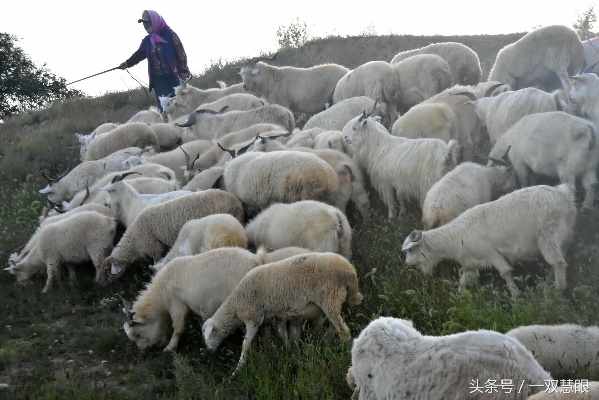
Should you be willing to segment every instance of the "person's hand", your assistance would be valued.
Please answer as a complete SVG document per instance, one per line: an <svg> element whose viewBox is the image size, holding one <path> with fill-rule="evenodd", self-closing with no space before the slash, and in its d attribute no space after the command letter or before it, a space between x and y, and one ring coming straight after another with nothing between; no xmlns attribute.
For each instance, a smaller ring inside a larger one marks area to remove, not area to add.
<svg viewBox="0 0 599 400"><path fill-rule="evenodd" d="M118 68L123 70L127 68L127 64L128 63L124 62L120 64Z"/></svg>

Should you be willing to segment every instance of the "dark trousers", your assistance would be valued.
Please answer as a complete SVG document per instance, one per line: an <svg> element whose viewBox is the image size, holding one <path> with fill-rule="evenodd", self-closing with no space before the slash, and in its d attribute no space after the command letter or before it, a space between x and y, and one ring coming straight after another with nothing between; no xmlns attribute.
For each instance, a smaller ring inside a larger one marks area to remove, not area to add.
<svg viewBox="0 0 599 400"><path fill-rule="evenodd" d="M173 74L166 74L164 75L154 75L153 80L153 89L155 93L157 99L161 96L167 96L174 95L174 88L179 85L179 77ZM161 113L163 110L159 100L158 103L158 107Z"/></svg>

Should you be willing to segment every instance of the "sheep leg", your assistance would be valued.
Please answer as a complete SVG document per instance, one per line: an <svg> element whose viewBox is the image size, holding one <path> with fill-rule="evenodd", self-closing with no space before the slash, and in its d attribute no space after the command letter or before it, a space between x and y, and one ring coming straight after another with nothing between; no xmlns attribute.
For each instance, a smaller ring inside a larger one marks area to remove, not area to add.
<svg viewBox="0 0 599 400"><path fill-rule="evenodd" d="M347 296L347 291L345 287L338 288L336 295L331 293L332 297L328 299L328 304L320 304L318 305L339 334L342 341L348 341L350 338L350 331L340 315L341 307Z"/></svg>
<svg viewBox="0 0 599 400"><path fill-rule="evenodd" d="M538 245L541 253L547 263L553 266L555 275L555 282L557 290L563 291L567 288L566 274L567 264L562 254L559 243L560 243L559 238L553 237L548 238L540 237Z"/></svg>
<svg viewBox="0 0 599 400"><path fill-rule="evenodd" d="M180 336L183 332L185 328L185 322L189 309L185 304L174 300L174 304L171 305L169 312L171 316L172 320L172 326L174 330L169 344L165 347L164 351L172 351L177 348Z"/></svg>
<svg viewBox="0 0 599 400"><path fill-rule="evenodd" d="M73 265L69 264L66 265L69 275L69 282L71 286L75 285L77 281L76 273L74 268Z"/></svg>
<svg viewBox="0 0 599 400"><path fill-rule="evenodd" d="M521 188L526 187L527 187L529 183L528 180L528 167L523 163L519 160L513 159L514 160L511 159L513 166Z"/></svg>
<svg viewBox="0 0 599 400"><path fill-rule="evenodd" d="M515 295L519 294L520 292L515 283L511 272L512 268L501 254L496 253L489 256L488 260L499 272L501 277L505 280L511 293Z"/></svg>
<svg viewBox="0 0 599 400"><path fill-rule="evenodd" d="M477 285L479 283L478 278L477 269L469 267L463 267L462 273L460 277L458 292L461 294L462 287L473 285Z"/></svg>
<svg viewBox="0 0 599 400"><path fill-rule="evenodd" d="M583 176L582 183L585 191L585 195L584 200L581 206L586 209L590 209L593 207L594 199L594 195L595 189L597 182L596 172L593 168L592 170L588 172Z"/></svg>
<svg viewBox="0 0 599 400"><path fill-rule="evenodd" d="M48 293L52 286L53 282L60 271L58 269L58 263L56 262L48 262L47 265L47 280L44 288L42 292L43 294Z"/></svg>
<svg viewBox="0 0 599 400"><path fill-rule="evenodd" d="M254 337L258 331L260 324L254 321L247 321L246 324L246 333L243 340L242 349L241 355L237 366L233 374L234 375L245 365L247 353L250 347L252 341Z"/></svg>
<svg viewBox="0 0 599 400"><path fill-rule="evenodd" d="M284 318L280 318L278 323L277 326L277 331L280 337L283 339L285 347L289 349L290 347L290 343L288 335L287 326L287 322Z"/></svg>
<svg viewBox="0 0 599 400"><path fill-rule="evenodd" d="M390 185L383 185L380 191L381 196L383 201L388 209L388 220L393 220L396 214L395 200L393 187Z"/></svg>

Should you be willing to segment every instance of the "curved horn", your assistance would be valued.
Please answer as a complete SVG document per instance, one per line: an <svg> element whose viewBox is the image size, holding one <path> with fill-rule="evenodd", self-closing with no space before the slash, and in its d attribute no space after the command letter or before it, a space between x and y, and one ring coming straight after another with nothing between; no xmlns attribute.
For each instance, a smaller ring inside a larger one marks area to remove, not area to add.
<svg viewBox="0 0 599 400"><path fill-rule="evenodd" d="M223 114L229 106L227 105L223 107L218 111L218 114Z"/></svg>
<svg viewBox="0 0 599 400"><path fill-rule="evenodd" d="M238 156L243 154L255 143L252 141L247 145L243 147L238 150L236 156Z"/></svg>
<svg viewBox="0 0 599 400"><path fill-rule="evenodd" d="M185 158L186 162L185 160L185 165L189 167L190 161L190 157L186 151L181 147L179 147L184 154Z"/></svg>
<svg viewBox="0 0 599 400"><path fill-rule="evenodd" d="M41 173L44 179L46 179L48 182L48 184L52 184L54 180L55 179L49 178L42 170Z"/></svg>
<svg viewBox="0 0 599 400"><path fill-rule="evenodd" d="M280 137L287 137L291 136L291 132L287 132L283 134L274 135L263 137L263 139L267 139L272 140L276 139Z"/></svg>
<svg viewBox="0 0 599 400"><path fill-rule="evenodd" d="M266 60L274 61L276 58L278 54L278 51L275 55L271 57L265 56L254 57L247 61L244 65L247 66L254 66L257 62L262 61L268 61Z"/></svg>
<svg viewBox="0 0 599 400"><path fill-rule="evenodd" d="M135 171L131 172L128 172L115 176L111 182L112 183L114 183L122 181L123 179L129 175L136 174L143 175L139 172Z"/></svg>
<svg viewBox="0 0 599 400"><path fill-rule="evenodd" d="M182 124L180 124L176 122L175 123L174 125L182 128L189 127L193 126L196 122L197 120L197 116L195 112L193 112L188 115L188 118L186 122Z"/></svg>
<svg viewBox="0 0 599 400"><path fill-rule="evenodd" d="M192 76L191 72L189 76L189 77L183 80L181 78L180 81L179 86L182 87L186 87L188 82L191 80Z"/></svg>
<svg viewBox="0 0 599 400"><path fill-rule="evenodd" d="M80 206L84 204L90 197L90 192L89 187L90 186L86 185L86 193L81 203L80 202Z"/></svg>
<svg viewBox="0 0 599 400"><path fill-rule="evenodd" d="M222 150L227 152L232 156L230 157L235 158L235 151L233 150L227 149L223 147L220 143L217 143L218 147Z"/></svg>
<svg viewBox="0 0 599 400"><path fill-rule="evenodd" d="M474 93L470 92L460 92L458 93L452 93L452 95L463 95L469 98L470 101L476 101L477 99L477 98Z"/></svg>
<svg viewBox="0 0 599 400"><path fill-rule="evenodd" d="M70 169L67 166L67 169L61 174L54 178L49 178L43 171L41 172L43 177L47 180L49 184L51 184L55 182L57 182L64 177L68 173Z"/></svg>
<svg viewBox="0 0 599 400"><path fill-rule="evenodd" d="M126 300L119 294L117 294L121 300L123 304L123 310L125 314L126 318L126 322L130 325L133 325L135 322L131 320L131 316L135 314L134 313L130 311L132 306L131 302L130 302Z"/></svg>
<svg viewBox="0 0 599 400"><path fill-rule="evenodd" d="M501 83L493 85L485 92L484 97L491 97L492 93L498 88L505 85L504 83Z"/></svg>
<svg viewBox="0 0 599 400"><path fill-rule="evenodd" d="M367 114L366 111L363 111L363 113L358 120L358 122L361 122L365 120L376 111L376 108L380 99L381 98L377 98L374 103L371 112Z"/></svg>

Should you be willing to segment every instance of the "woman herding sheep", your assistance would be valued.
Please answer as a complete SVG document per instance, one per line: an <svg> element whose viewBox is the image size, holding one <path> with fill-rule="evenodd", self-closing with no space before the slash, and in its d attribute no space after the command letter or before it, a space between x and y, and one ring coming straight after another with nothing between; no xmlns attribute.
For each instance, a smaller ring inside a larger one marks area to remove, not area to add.
<svg viewBox="0 0 599 400"><path fill-rule="evenodd" d="M120 70L134 66L143 60L148 58L149 90L154 89L156 97L170 95L179 83L179 78L184 79L188 78L190 74L187 64L186 53L178 36L166 23L162 16L152 10L144 10L138 23L142 23L148 35L143 39L139 48L129 59L119 65ZM162 106L158 100L158 106L162 112Z"/></svg>

